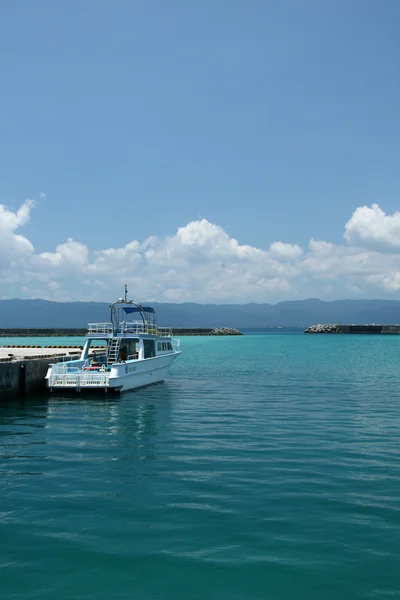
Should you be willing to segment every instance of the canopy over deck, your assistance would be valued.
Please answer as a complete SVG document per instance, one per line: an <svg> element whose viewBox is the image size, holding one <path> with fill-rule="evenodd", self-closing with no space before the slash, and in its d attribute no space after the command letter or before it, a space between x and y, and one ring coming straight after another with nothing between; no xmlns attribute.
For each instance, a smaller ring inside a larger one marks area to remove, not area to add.
<svg viewBox="0 0 400 600"><path fill-rule="evenodd" d="M119 308L121 308L124 312L128 314L136 312L142 312L151 314L151 313L155 314L155 312L153 308L148 306L142 306L134 304L122 304L116 303L114 304L119 304Z"/></svg>
<svg viewBox="0 0 400 600"><path fill-rule="evenodd" d="M142 306L132 300L128 300L127 293L127 285L125 285L125 297L119 299L114 303L110 305L111 311L111 322L116 330L122 322L131 321L133 320L126 317L129 315L139 314L144 325L155 325L156 321L156 314L154 309L149 306Z"/></svg>

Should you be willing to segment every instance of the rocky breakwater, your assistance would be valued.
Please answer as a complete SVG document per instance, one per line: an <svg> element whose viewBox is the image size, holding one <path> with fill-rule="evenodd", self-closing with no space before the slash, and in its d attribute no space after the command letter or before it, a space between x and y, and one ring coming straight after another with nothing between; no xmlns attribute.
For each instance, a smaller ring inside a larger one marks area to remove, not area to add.
<svg viewBox="0 0 400 600"><path fill-rule="evenodd" d="M340 329L339 325L333 324L319 324L308 327L304 332L305 333L342 333L341 329Z"/></svg>
<svg viewBox="0 0 400 600"><path fill-rule="evenodd" d="M240 331L234 328L215 328L210 331L209 335L221 336L232 335L243 335Z"/></svg>

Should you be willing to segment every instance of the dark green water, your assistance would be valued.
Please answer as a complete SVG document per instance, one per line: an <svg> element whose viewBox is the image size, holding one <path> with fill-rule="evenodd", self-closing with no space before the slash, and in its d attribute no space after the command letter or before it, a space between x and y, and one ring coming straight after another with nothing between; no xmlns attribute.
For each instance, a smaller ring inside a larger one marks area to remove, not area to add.
<svg viewBox="0 0 400 600"><path fill-rule="evenodd" d="M50 398L46 396L0 405L0 598L6 600L177 599L359 599L400 597L400 338L371 336L254 335L235 338L182 338L183 353L173 367L168 383L125 395L118 399Z"/></svg>

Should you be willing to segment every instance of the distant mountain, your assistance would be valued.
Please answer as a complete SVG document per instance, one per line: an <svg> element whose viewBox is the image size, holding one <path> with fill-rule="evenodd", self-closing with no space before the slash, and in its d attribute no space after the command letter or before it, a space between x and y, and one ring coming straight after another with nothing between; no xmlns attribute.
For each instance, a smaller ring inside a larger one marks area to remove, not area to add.
<svg viewBox="0 0 400 600"><path fill-rule="evenodd" d="M159 324L174 327L217 327L262 328L274 326L291 327L305 327L318 323L365 324L393 324L400 323L400 301L392 300L343 300L327 302L316 299L308 299L300 301L285 301L274 305L252 303L240 305L222 305L187 303L178 304L166 303L150 303L156 310ZM14 299L0 301L0 328L85 328L88 322L101 322L109 320L109 304L93 302L56 302L41 300L31 300Z"/></svg>

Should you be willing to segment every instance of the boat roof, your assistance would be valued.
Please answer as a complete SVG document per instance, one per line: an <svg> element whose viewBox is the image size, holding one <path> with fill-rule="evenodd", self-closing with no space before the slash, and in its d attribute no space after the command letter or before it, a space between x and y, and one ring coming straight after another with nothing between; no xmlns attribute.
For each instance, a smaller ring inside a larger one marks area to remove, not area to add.
<svg viewBox="0 0 400 600"><path fill-rule="evenodd" d="M128 314L136 312L142 312L155 314L155 310L152 307L148 306L142 306L133 302L118 301L112 305L115 306L121 309L127 314Z"/></svg>

